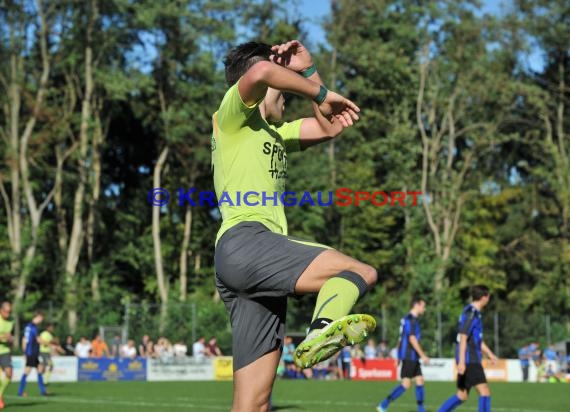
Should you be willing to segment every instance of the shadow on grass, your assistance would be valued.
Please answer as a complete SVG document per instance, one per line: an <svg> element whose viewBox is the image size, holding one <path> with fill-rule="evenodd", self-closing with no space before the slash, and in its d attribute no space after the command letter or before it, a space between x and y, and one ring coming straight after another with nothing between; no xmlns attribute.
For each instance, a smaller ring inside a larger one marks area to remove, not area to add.
<svg viewBox="0 0 570 412"><path fill-rule="evenodd" d="M301 408L297 405L272 405L270 411L289 410L300 410Z"/></svg>
<svg viewBox="0 0 570 412"><path fill-rule="evenodd" d="M32 407L33 406L42 405L46 403L47 402L41 402L35 401L29 400L31 401L22 401L6 403L5 407L11 409L9 410L20 408Z"/></svg>

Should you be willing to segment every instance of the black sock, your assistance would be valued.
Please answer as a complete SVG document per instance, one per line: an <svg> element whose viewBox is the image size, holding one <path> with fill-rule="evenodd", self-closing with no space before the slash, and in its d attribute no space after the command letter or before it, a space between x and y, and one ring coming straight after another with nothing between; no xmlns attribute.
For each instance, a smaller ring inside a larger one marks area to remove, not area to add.
<svg viewBox="0 0 570 412"><path fill-rule="evenodd" d="M329 325L329 324L333 322L333 320L328 318L316 318L311 324L309 328L309 332L315 329L322 329Z"/></svg>

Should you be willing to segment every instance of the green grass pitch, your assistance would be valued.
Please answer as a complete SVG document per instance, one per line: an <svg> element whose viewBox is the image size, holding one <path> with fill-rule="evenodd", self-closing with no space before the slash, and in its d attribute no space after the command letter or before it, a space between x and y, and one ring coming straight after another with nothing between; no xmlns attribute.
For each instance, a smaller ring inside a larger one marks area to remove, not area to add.
<svg viewBox="0 0 570 412"><path fill-rule="evenodd" d="M127 412L143 411L164 412L184 410L196 412L230 411L232 382L82 382L78 383L53 383L47 389L54 395L48 398L41 398L36 383L28 383L28 398L16 397L17 383L11 383L5 395L6 411L31 412ZM281 381L276 382L273 397L273 410L280 411L303 412L313 411L324 412L375 412L375 406L394 386L396 382L328 381ZM491 383L492 399L492 411L497 412L539 412L570 411L570 384L502 383ZM455 392L454 382L427 382L426 387L426 411L435 411L445 399ZM412 412L416 410L413 388L390 406L390 412ZM477 411L477 396L473 391L471 398L458 411Z"/></svg>

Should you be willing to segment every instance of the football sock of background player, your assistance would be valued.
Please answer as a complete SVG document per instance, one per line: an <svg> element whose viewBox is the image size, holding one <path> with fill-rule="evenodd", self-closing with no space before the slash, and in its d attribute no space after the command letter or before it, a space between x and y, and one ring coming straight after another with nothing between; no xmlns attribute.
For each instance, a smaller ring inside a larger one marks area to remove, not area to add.
<svg viewBox="0 0 570 412"><path fill-rule="evenodd" d="M43 373L38 373L38 384L40 391L40 392L42 395L46 393L46 391L43 379Z"/></svg>
<svg viewBox="0 0 570 412"><path fill-rule="evenodd" d="M390 403L394 401L398 398L404 393L405 393L406 389L406 388L401 384L396 387L393 390L388 396L381 404L384 409L386 409Z"/></svg>
<svg viewBox="0 0 570 412"><path fill-rule="evenodd" d="M421 409L423 408L424 400L424 386L422 385L416 385L415 391L417 404L419 409Z"/></svg>
<svg viewBox="0 0 570 412"><path fill-rule="evenodd" d="M22 396L24 392L26 386L27 380L27 375L23 374L21 378L18 393L19 396ZM43 380L43 374L39 373L38 374L38 384L40 391L40 392L43 396L46 392L46 391Z"/></svg>
<svg viewBox="0 0 570 412"><path fill-rule="evenodd" d="M23 374L21 378L19 386L18 395L20 395L21 396L24 392L26 386L27 376L26 374Z"/></svg>
<svg viewBox="0 0 570 412"><path fill-rule="evenodd" d="M490 396L480 396L479 399L479 412L489 412L491 411L490 404Z"/></svg>
<svg viewBox="0 0 570 412"><path fill-rule="evenodd" d="M454 395L448 399L441 407L438 412L449 412L453 410L457 407L463 402L457 395Z"/></svg>

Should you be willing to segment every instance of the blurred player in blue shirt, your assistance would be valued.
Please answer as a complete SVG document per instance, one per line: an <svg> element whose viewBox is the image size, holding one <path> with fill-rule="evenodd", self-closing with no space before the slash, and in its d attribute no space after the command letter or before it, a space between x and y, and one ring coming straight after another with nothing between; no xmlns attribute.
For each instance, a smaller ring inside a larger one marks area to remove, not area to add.
<svg viewBox="0 0 570 412"><path fill-rule="evenodd" d="M552 345L547 348L543 351L543 356L546 362L547 369L551 370L553 374L557 374L559 371L559 356L555 349Z"/></svg>
<svg viewBox="0 0 570 412"><path fill-rule="evenodd" d="M531 355L531 351L529 350L529 346L528 344L518 350L518 355L521 365L521 367L523 375L523 382L527 382L528 381L530 361Z"/></svg>
<svg viewBox="0 0 570 412"><path fill-rule="evenodd" d="M489 289L483 285L472 286L471 292L472 302L464 308L459 319L456 352L456 359L458 375L457 380L458 393L449 399L440 407L439 412L447 412L451 411L467 400L470 389L474 386L479 394L479 412L490 412L490 392L482 365L482 352L494 362L498 359L483 341L483 327L481 311L488 303L490 299Z"/></svg>
<svg viewBox="0 0 570 412"><path fill-rule="evenodd" d="M429 364L429 359L425 354L419 342L421 338L421 332L418 318L425 313L426 304L422 298L416 297L412 299L410 312L401 320L400 335L398 350L398 358L401 363L401 369L400 376L402 381L377 407L377 411L382 412L387 411L388 405L402 395L411 385L411 379L415 379L416 387L416 397L418 408L418 412L424 412L424 381L421 369L420 358L424 364Z"/></svg>
<svg viewBox="0 0 570 412"><path fill-rule="evenodd" d="M39 361L41 338L40 340L38 326L42 323L44 318L42 312L37 311L34 316L31 322L26 325L22 342L22 346L24 350L26 361L24 372L21 378L18 392L18 396L26 396L24 392L28 375L32 368L37 368L38 378L38 385L42 396L47 396L46 390L43 380L43 365L41 365Z"/></svg>

